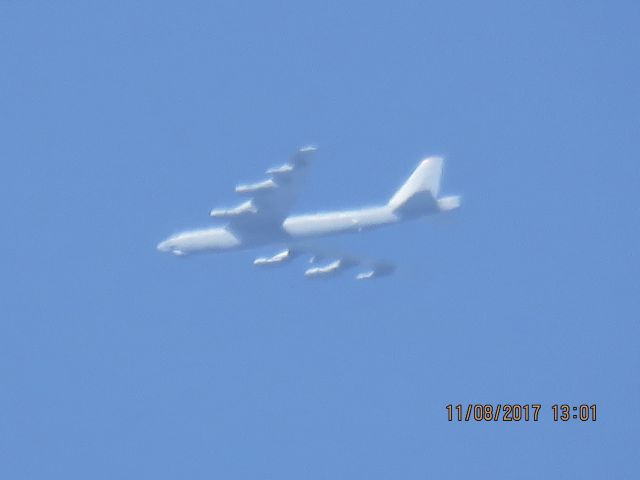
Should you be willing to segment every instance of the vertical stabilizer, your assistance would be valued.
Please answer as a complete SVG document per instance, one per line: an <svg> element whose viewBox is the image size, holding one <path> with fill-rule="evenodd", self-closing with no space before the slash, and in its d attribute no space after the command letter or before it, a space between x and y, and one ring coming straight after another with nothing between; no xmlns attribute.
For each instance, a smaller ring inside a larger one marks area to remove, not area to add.
<svg viewBox="0 0 640 480"><path fill-rule="evenodd" d="M394 211L401 210L407 213L425 213L430 210L438 210L437 199L439 192L443 166L443 159L440 157L430 157L423 160L408 179L389 201L389 205Z"/></svg>

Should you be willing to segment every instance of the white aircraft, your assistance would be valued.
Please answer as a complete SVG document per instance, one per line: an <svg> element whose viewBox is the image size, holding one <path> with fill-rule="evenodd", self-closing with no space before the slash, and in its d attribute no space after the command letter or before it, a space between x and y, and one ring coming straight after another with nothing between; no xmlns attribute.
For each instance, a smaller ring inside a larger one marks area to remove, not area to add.
<svg viewBox="0 0 640 480"><path fill-rule="evenodd" d="M438 197L442 173L443 159L439 157L430 157L423 160L408 179L386 204L381 206L331 212L289 216L289 212L299 191L308 167L310 158L318 149L313 146L300 148L287 164L267 170L268 179L258 183L236 186L236 193L251 198L232 209L212 209L210 216L228 222L223 226L183 232L172 236L158 244L158 250L180 256L196 253L219 252L274 244L283 246L284 250L270 257L257 258L253 264L261 267L281 265L302 254L310 254L312 266L305 271L305 276L309 278L327 277L357 266L366 268L355 277L360 280L391 274L395 268L390 263L362 259L328 252L302 243L314 238L343 233L354 233L418 218L428 215L452 210L460 206L461 200L459 196Z"/></svg>

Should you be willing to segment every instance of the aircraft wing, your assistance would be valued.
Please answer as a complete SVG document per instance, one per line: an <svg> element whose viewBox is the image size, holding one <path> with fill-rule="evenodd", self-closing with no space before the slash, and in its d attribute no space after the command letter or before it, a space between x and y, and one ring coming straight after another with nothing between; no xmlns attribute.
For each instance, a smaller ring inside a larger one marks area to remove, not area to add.
<svg viewBox="0 0 640 480"><path fill-rule="evenodd" d="M262 181L251 184L244 184L236 186L235 190L238 194L249 198L245 202L232 209L215 209L209 214L213 217L226 219L233 223L249 220L258 223L278 223L283 221L289 213L300 191L308 166L310 158L318 148L314 146L305 146L297 151L287 163L278 167L272 168L266 171L268 178Z"/></svg>
<svg viewBox="0 0 640 480"><path fill-rule="evenodd" d="M286 249L270 257L260 257L254 260L254 265L262 267L282 265L303 255L310 255L309 266L304 273L305 277L312 279L329 278L351 269L359 269L354 279L365 280L390 275L396 270L394 265L385 261L367 259L330 250L304 245L297 245Z"/></svg>

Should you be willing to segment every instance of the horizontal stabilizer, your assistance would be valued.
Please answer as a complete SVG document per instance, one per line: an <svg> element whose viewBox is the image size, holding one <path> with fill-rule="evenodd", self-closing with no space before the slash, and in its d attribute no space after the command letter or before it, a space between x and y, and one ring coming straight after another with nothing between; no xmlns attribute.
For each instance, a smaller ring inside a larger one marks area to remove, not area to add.
<svg viewBox="0 0 640 480"><path fill-rule="evenodd" d="M452 210L457 208L461 206L462 197L458 195L454 196L449 196L438 199L437 203L438 203L439 210L443 212Z"/></svg>

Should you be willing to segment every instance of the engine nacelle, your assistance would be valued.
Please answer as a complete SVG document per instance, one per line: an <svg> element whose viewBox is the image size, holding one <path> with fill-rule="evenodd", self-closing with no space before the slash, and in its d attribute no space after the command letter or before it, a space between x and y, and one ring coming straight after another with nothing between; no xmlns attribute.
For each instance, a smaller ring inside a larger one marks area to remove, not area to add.
<svg viewBox="0 0 640 480"><path fill-rule="evenodd" d="M325 265L324 266L314 267L307 269L304 274L308 278L324 278L332 276L337 274L348 268L354 267L357 263L349 260L343 259L339 259Z"/></svg>
<svg viewBox="0 0 640 480"><path fill-rule="evenodd" d="M269 175L280 176L289 174L294 171L294 167L289 164L285 164L278 167L274 167L267 170L266 173Z"/></svg>
<svg viewBox="0 0 640 480"><path fill-rule="evenodd" d="M261 257L254 260L254 265L259 266L270 266L279 265L285 263L293 258L294 254L289 248L271 257Z"/></svg>
<svg viewBox="0 0 640 480"><path fill-rule="evenodd" d="M227 218L236 217L252 213L256 213L257 211L251 200L250 200L238 206L230 209L214 209L210 211L210 216L218 218Z"/></svg>
<svg viewBox="0 0 640 480"><path fill-rule="evenodd" d="M395 269L395 267L391 265L383 264L385 265L377 265L371 269L367 271L357 274L355 278L358 280L367 280L392 274Z"/></svg>
<svg viewBox="0 0 640 480"><path fill-rule="evenodd" d="M271 190L277 188L278 186L271 178L262 182L257 183L253 184L241 185L236 186L235 190L238 194L251 195L261 192Z"/></svg>

